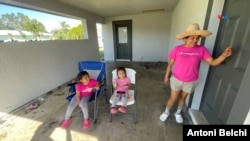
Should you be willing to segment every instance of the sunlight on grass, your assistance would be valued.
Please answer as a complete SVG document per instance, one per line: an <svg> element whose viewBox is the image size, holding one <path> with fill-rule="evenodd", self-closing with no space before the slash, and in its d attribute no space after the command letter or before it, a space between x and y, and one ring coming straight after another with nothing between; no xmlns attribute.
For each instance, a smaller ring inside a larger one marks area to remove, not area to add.
<svg viewBox="0 0 250 141"><path fill-rule="evenodd" d="M105 58L104 57L104 49L105 48L101 47L99 49L99 54L101 59Z"/></svg>

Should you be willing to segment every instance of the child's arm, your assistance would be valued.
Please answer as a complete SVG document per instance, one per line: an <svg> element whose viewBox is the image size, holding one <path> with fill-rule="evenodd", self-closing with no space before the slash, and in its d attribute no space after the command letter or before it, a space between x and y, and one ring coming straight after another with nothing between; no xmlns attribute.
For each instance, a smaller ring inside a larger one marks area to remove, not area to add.
<svg viewBox="0 0 250 141"><path fill-rule="evenodd" d="M76 90L76 93L77 105L80 106L80 102L81 98L80 95L80 91Z"/></svg>
<svg viewBox="0 0 250 141"><path fill-rule="evenodd" d="M131 86L131 82L129 78L126 80L128 81L126 85L124 87L125 89L129 89Z"/></svg>
<svg viewBox="0 0 250 141"><path fill-rule="evenodd" d="M114 79L112 83L114 89L118 88L117 87L117 83Z"/></svg>
<svg viewBox="0 0 250 141"><path fill-rule="evenodd" d="M129 81L124 87L125 89L129 89L131 85L131 83Z"/></svg>
<svg viewBox="0 0 250 141"><path fill-rule="evenodd" d="M95 90L99 90L101 85L101 84L102 83L98 82L95 87Z"/></svg>

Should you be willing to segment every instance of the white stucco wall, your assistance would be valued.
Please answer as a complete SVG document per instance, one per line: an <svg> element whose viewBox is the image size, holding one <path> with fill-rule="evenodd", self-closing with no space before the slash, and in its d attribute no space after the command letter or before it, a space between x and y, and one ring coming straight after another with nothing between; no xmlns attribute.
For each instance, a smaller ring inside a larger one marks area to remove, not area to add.
<svg viewBox="0 0 250 141"><path fill-rule="evenodd" d="M34 99L39 97L44 94L65 83L74 78L78 72L78 62L84 60L100 60L96 26L96 22L100 22L102 18L97 18L99 17L88 13L86 14L86 22L88 34L88 39L71 41L53 41L31 42L20 42L0 43L0 116L4 115L16 109ZM43 9L47 8L53 9L53 6L52 6L43 2L40 6L44 6ZM65 12L70 8L63 6L64 10L55 5L54 9L61 10ZM79 10L75 9L75 15L80 15ZM67 12L74 14L72 9ZM84 15L83 11L80 12Z"/></svg>
<svg viewBox="0 0 250 141"><path fill-rule="evenodd" d="M181 40L177 40L175 35L185 32L185 27L186 29L187 24L192 23L198 23L201 29L202 28L203 28L205 22L205 18L207 10L208 2L210 0L180 0L173 12L171 22L171 32L170 37L169 50L170 50L175 46L184 42Z"/></svg>
<svg viewBox="0 0 250 141"><path fill-rule="evenodd" d="M7 113L44 94L75 77L78 71L77 62L83 60L99 60L98 47L87 41L80 40L82 41L55 41L19 43L1 43L0 48L0 65L1 63L0 72L0 97L1 101L0 108L0 112ZM84 51L88 50L88 52Z"/></svg>
<svg viewBox="0 0 250 141"><path fill-rule="evenodd" d="M113 38L112 21L125 20L132 20L132 61L136 61L141 62L139 61L154 62L159 61L166 62L166 54L168 54L167 50L169 42L170 28L171 17L171 13L165 12L161 12L157 13L141 14L136 15L132 15L116 17L109 17L105 19L105 24L103 24L103 33L104 55L104 59L107 61L114 61L114 49Z"/></svg>

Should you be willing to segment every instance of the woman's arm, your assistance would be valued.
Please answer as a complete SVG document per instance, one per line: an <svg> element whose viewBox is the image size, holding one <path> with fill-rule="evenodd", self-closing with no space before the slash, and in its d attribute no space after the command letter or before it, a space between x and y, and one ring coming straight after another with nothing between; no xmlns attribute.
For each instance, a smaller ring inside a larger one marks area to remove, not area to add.
<svg viewBox="0 0 250 141"><path fill-rule="evenodd" d="M220 64L227 58L232 55L232 47L227 47L221 55L215 59L212 57L208 58L206 61L209 65L214 66L216 66Z"/></svg>
<svg viewBox="0 0 250 141"><path fill-rule="evenodd" d="M172 59L170 59L169 63L168 61L168 67L167 65L165 76L164 78L164 82L167 86L169 84L169 80L171 71L175 61Z"/></svg>

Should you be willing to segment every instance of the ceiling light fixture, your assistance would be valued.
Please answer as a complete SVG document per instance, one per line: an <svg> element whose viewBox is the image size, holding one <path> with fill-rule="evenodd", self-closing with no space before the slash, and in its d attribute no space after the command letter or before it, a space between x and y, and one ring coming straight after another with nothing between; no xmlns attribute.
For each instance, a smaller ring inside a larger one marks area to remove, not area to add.
<svg viewBox="0 0 250 141"><path fill-rule="evenodd" d="M166 10L164 9L150 9L148 10L143 10L143 13L154 12L162 12Z"/></svg>

